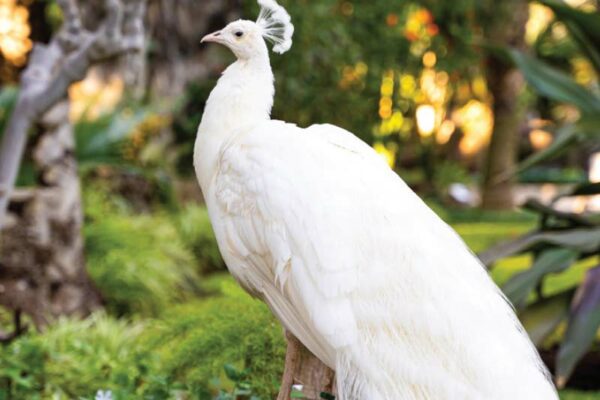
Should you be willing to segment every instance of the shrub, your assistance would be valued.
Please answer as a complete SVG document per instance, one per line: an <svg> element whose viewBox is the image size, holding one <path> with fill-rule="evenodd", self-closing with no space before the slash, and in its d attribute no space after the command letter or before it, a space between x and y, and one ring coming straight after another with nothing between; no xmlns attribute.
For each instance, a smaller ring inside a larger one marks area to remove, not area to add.
<svg viewBox="0 0 600 400"><path fill-rule="evenodd" d="M177 225L182 241L188 250L193 253L200 271L205 274L225 269L225 264L221 256L206 208L204 207L189 205L181 212L177 218Z"/></svg>
<svg viewBox="0 0 600 400"><path fill-rule="evenodd" d="M243 371L243 381L252 382L252 392L264 399L274 398L277 392L285 357L285 348L282 329L264 304L251 298L230 278L219 277L211 283L221 287L222 296L178 306L170 311L168 316L154 326L153 330L147 336L149 347L155 349L160 356L164 378L153 383L146 393L160 398L179 390L190 394L195 398L210 398L222 390L233 390L232 382L227 383L227 378L231 379L235 370Z"/></svg>
<svg viewBox="0 0 600 400"><path fill-rule="evenodd" d="M62 319L44 333L24 335L7 347L0 355L0 399L92 399L97 390L111 390L114 400L137 399L143 398L153 400L192 398L198 399L235 398L235 394L253 395L255 399L271 399L276 395L284 363L285 347L281 328L264 304L250 298L229 276L219 276L209 281L209 286L220 289L220 295L172 307L163 317L142 323L119 320L102 312L82 321Z"/></svg>
<svg viewBox="0 0 600 400"><path fill-rule="evenodd" d="M162 215L131 215L124 211L116 212L115 200L107 201L102 193L91 191L86 194L86 212L88 220L85 227L86 251L89 272L104 297L108 310L118 316L133 314L156 315L170 303L184 298L189 294L197 291L197 278L194 268L193 257L183 244L170 218Z"/></svg>
<svg viewBox="0 0 600 400"><path fill-rule="evenodd" d="M117 320L104 314L97 314L83 321L62 319L42 334L31 334L20 338L4 349L0 357L0 399L71 399L75 398L92 399L97 390L112 390L114 400L135 398L135 394L153 362L151 356L140 347L139 342L144 326L138 323L131 323Z"/></svg>

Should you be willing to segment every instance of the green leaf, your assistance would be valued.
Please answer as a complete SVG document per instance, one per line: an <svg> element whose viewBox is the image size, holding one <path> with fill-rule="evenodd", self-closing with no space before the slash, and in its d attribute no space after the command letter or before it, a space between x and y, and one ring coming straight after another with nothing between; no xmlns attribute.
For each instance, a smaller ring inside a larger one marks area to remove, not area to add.
<svg viewBox="0 0 600 400"><path fill-rule="evenodd" d="M539 247L551 247L555 246L564 247L583 253L591 253L597 251L600 247L600 228L579 228L566 231L555 231L532 232L511 241L505 242L491 248L484 252L479 254L479 257L484 264L489 266L500 259L526 252Z"/></svg>
<svg viewBox="0 0 600 400"><path fill-rule="evenodd" d="M598 73L600 70L600 50L592 40L586 34L583 28L575 22L566 20L568 21L564 21L571 35L577 42L582 50L588 57L588 59L596 70Z"/></svg>
<svg viewBox="0 0 600 400"><path fill-rule="evenodd" d="M600 194L600 181L595 183L586 183L579 185L572 190L567 196L587 196Z"/></svg>
<svg viewBox="0 0 600 400"><path fill-rule="evenodd" d="M600 71L600 14L596 13L586 12L572 7L566 4L562 1L552 0L540 0L540 3L552 9L558 19L565 23L572 36L579 44L582 50L587 54L597 71Z"/></svg>
<svg viewBox="0 0 600 400"><path fill-rule="evenodd" d="M538 301L525 309L519 313L519 318L535 346L537 347L541 346L545 339L552 334L558 326L568 315L569 307L574 291L570 290Z"/></svg>
<svg viewBox="0 0 600 400"><path fill-rule="evenodd" d="M533 154L519 164L516 170L516 174L522 172L540 163L557 157L561 155L574 144L581 142L584 137L575 124L568 124L559 128L556 134L556 136L552 144L545 149L537 152Z"/></svg>
<svg viewBox="0 0 600 400"><path fill-rule="evenodd" d="M557 101L572 104L576 106L585 114L592 114L600 112L600 98L585 88L574 81L572 77L560 70L555 68L544 62L520 51L515 49L509 49L508 53L513 61L522 72L529 84L537 90L542 95Z"/></svg>
<svg viewBox="0 0 600 400"><path fill-rule="evenodd" d="M236 382L243 378L243 374L236 369L236 367L230 364L226 364L225 366L224 364L224 370L226 375L231 381Z"/></svg>
<svg viewBox="0 0 600 400"><path fill-rule="evenodd" d="M561 155L573 145L582 143L588 139L595 140L600 137L600 116L596 115L584 115L577 123L564 125L557 130L556 136L552 144L545 149L535 153L519 164L515 173L520 173L540 163L557 157Z"/></svg>
<svg viewBox="0 0 600 400"><path fill-rule="evenodd" d="M600 265L587 272L586 276L582 284L578 289L573 300L569 321L566 333L558 353L556 370L558 386L564 386L574 369L579 360L584 356L595 340L597 331L600 326Z"/></svg>
<svg viewBox="0 0 600 400"><path fill-rule="evenodd" d="M589 253L596 252L600 247L600 228L589 229L585 228L573 229L568 231L552 232L545 232L541 234L538 239L540 243L570 248L578 251L582 253Z"/></svg>
<svg viewBox="0 0 600 400"><path fill-rule="evenodd" d="M146 119L149 114L149 110L145 108L141 108L136 110L119 110L102 116L95 120L89 121L85 120L81 121L75 126L76 148L76 155L80 164L96 165L97 164L123 164L124 160L122 156L122 145L129 138L136 128Z"/></svg>
<svg viewBox="0 0 600 400"><path fill-rule="evenodd" d="M523 205L523 209L535 212L545 217L550 216L554 217L559 220L568 222L573 225L578 226L582 226L591 227L595 225L593 221L580 214L563 211L558 210L552 207L547 205L536 199L530 199Z"/></svg>
<svg viewBox="0 0 600 400"><path fill-rule="evenodd" d="M596 139L600 138L600 115L596 114L591 115L583 115L580 120L576 123L577 129L580 132L586 137L592 139Z"/></svg>
<svg viewBox="0 0 600 400"><path fill-rule="evenodd" d="M547 274L561 272L571 266L578 257L579 254L575 251L568 249L558 248L546 250L540 254L534 262L530 269L518 274L514 275L502 288L504 292L517 308L521 308L525 306L529 295Z"/></svg>

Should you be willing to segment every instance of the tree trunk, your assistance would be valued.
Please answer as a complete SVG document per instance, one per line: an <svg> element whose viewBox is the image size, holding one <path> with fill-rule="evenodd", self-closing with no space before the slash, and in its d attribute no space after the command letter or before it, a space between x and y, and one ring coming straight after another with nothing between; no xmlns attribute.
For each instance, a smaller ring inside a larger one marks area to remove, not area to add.
<svg viewBox="0 0 600 400"><path fill-rule="evenodd" d="M281 389L277 400L286 400L291 399L291 392L301 392L305 399L329 399L335 396L336 391L335 384L335 373L310 352L300 341L288 332L286 334L288 345L286 357L284 374L282 380Z"/></svg>
<svg viewBox="0 0 600 400"><path fill-rule="evenodd" d="M482 191L482 207L488 209L508 209L514 207L513 194L513 181L504 177L515 169L517 158L519 132L523 119L523 110L518 101L524 87L524 79L519 71L504 61L490 56L488 60L487 78L489 87L494 99L494 129L488 151L484 174L484 179ZM528 19L528 2L521 0L511 0L494 4L492 8L497 15L491 18L492 22L486 33L487 38L495 44L520 48L524 48L525 25Z"/></svg>
<svg viewBox="0 0 600 400"><path fill-rule="evenodd" d="M101 305L100 297L86 273L84 258L84 244L81 232L83 220L79 179L74 152L74 140L72 127L69 121L69 104L65 99L52 108L40 121L40 133L36 139L33 155L33 160L40 184L38 188L17 190L11 198L7 225L0 244L0 304L18 313L22 312L30 316L38 329L43 327L52 319L61 315L86 315Z"/></svg>
<svg viewBox="0 0 600 400"><path fill-rule="evenodd" d="M496 75L488 80L494 97L494 112L495 118L493 135L488 149L482 197L482 207L486 209L509 209L514 206L513 195L513 188L514 184L512 179L507 179L506 175L515 169L518 146L518 134L523 118L523 114L518 105L518 98L523 86L523 80L519 71L503 66L498 66L492 70L496 70Z"/></svg>
<svg viewBox="0 0 600 400"><path fill-rule="evenodd" d="M15 313L15 335L0 334L0 340L7 341L22 331L20 316L24 313L30 315L36 326L40 329L54 317L61 315L86 315L100 305L100 297L86 274L83 255L82 214L80 187L74 152L74 140L69 118L68 89L71 84L84 78L88 69L93 65L141 50L144 46L144 29L145 0L94 0L87 2L72 0L56 0L64 15L63 26L47 45L36 44L30 56L28 67L21 75L19 96L10 117L0 144L0 228L2 235L0 246L0 303ZM33 160L38 172L39 188L15 191L14 187L29 133L38 124L41 130L34 151ZM93 13L91 19L97 29L89 29L81 21L90 19L89 12L97 5L102 5L103 14ZM10 214L4 215L8 205Z"/></svg>

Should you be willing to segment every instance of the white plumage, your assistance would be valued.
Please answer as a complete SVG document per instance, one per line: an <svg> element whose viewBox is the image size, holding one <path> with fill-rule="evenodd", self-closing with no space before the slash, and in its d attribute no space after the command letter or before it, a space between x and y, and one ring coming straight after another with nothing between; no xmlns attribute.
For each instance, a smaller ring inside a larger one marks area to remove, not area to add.
<svg viewBox="0 0 600 400"><path fill-rule="evenodd" d="M291 25L288 14L272 0L259 0L269 11L262 11L260 23L237 21L202 39L227 45L239 59L225 71L209 98L198 132L194 161L221 252L233 276L249 292L265 301L284 326L336 373L340 400L462 399L487 400L547 400L559 398L544 367L511 308L479 262L452 229L440 220L368 146L349 132L331 125L315 125L305 129L269 118L274 96L273 76L264 37L274 41L282 52L291 46ZM265 20L276 14L277 21ZM264 28L280 25L276 30Z"/></svg>

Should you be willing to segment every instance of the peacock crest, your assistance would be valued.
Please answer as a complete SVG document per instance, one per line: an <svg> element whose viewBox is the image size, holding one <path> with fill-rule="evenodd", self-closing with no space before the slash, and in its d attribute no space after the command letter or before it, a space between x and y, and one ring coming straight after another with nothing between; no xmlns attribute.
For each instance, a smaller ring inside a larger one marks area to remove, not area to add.
<svg viewBox="0 0 600 400"><path fill-rule="evenodd" d="M294 27L291 21L291 18L287 11L274 0L257 0L261 8L260 13L256 23L262 30L262 34L265 39L274 44L273 51L282 54L289 50L292 45L292 38L294 31Z"/></svg>

